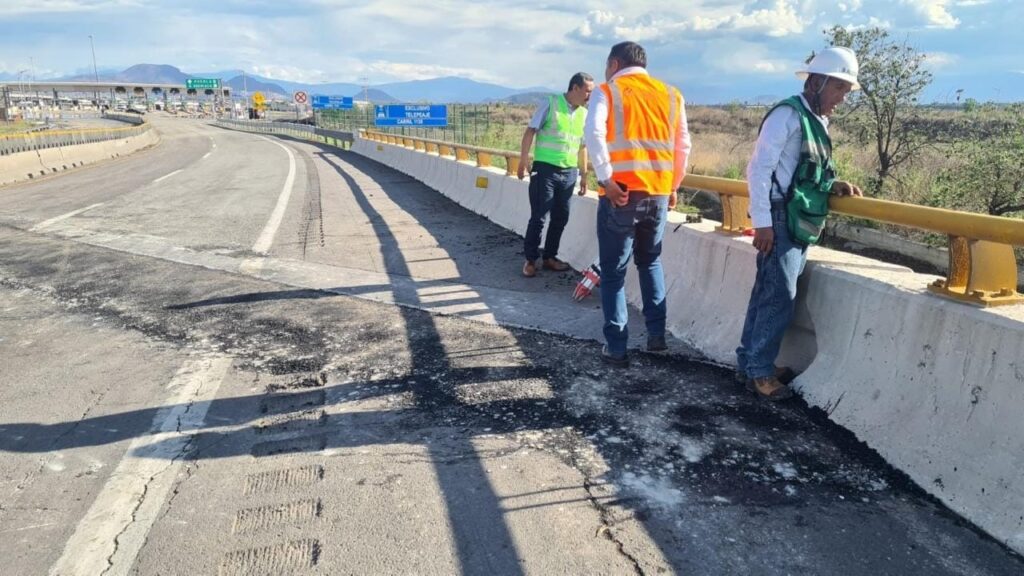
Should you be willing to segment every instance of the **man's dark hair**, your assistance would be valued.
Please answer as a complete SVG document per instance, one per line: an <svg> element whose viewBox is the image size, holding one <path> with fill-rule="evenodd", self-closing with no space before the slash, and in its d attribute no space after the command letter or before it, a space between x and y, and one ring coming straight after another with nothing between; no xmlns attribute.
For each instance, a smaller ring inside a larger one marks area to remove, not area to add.
<svg viewBox="0 0 1024 576"><path fill-rule="evenodd" d="M572 76L569 82L568 91L570 91L575 87L585 87L586 82L593 82L593 78L591 75L584 72L578 72Z"/></svg>
<svg viewBox="0 0 1024 576"><path fill-rule="evenodd" d="M636 66L637 67L646 68L647 62L646 53L642 46L634 42L626 41L617 44L613 46L608 57L609 60L614 59L620 62L623 68Z"/></svg>

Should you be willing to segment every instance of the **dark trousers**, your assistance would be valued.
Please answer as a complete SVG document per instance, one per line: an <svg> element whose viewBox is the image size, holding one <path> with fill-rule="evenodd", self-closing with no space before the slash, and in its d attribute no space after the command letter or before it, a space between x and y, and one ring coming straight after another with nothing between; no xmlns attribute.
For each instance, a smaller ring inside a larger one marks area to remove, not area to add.
<svg viewBox="0 0 1024 576"><path fill-rule="evenodd" d="M541 162L535 162L530 175L529 196L531 207L531 215L525 236L524 247L524 254L527 260L534 261L540 257L540 240L545 221L550 212L550 221L544 245L543 258L557 258L561 236L569 218L570 202L579 174L578 168L561 168Z"/></svg>

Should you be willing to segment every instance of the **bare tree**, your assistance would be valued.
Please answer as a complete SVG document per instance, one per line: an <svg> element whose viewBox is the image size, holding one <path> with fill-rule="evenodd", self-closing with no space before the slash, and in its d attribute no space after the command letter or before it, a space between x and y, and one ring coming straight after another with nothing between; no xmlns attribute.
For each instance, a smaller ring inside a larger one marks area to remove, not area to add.
<svg viewBox="0 0 1024 576"><path fill-rule="evenodd" d="M851 93L850 102L857 112L846 117L865 142L871 142L877 153L875 192L880 192L888 179L898 167L912 160L921 149L929 144L926 135L914 128L920 124L917 106L920 93L931 83L932 75L924 66L926 56L904 42L893 41L886 30L876 27L852 30L837 26L823 32L831 45L849 47L856 52L860 66L858 79L862 87L860 91Z"/></svg>

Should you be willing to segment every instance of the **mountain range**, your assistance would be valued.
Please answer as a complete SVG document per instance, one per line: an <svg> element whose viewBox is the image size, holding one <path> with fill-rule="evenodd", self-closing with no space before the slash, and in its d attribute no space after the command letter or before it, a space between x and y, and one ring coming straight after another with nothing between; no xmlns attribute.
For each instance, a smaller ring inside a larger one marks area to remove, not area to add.
<svg viewBox="0 0 1024 576"><path fill-rule="evenodd" d="M380 103L411 102L478 103L505 101L516 102L537 100L537 93L548 93L553 91L543 87L518 89L451 76L431 79L389 83L365 87L351 83L329 83L315 84L284 81L256 75L246 74L239 70L229 70L210 72L186 73L171 65L137 64L119 72L108 71L98 74L101 81L135 82L142 83L184 83L187 78L219 78L237 94L246 91L250 94L259 91L270 97L290 98L295 91L305 91L311 94L348 96ZM57 79L65 81L91 81L95 77L90 74L81 74Z"/></svg>

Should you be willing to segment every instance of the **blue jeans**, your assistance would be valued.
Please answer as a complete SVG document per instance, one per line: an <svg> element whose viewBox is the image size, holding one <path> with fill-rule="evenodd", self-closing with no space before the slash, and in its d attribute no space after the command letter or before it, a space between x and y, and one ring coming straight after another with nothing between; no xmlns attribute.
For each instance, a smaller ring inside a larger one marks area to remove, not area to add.
<svg viewBox="0 0 1024 576"><path fill-rule="evenodd" d="M624 284L629 261L632 254L638 272L648 336L664 336L667 310L664 276L660 258L668 205L668 196L651 196L641 193L630 193L628 205L616 208L606 197L600 197L597 219L597 227L601 272L601 296L605 322L603 330L609 352L617 356L626 355L628 336L628 317Z"/></svg>
<svg viewBox="0 0 1024 576"><path fill-rule="evenodd" d="M531 214L524 240L524 254L527 260L533 261L542 256L539 249L542 232L546 218L550 212L550 221L545 241L543 255L545 259L556 258L559 249L561 237L569 218L570 200L579 175L578 168L561 168L542 162L534 162L529 184L529 196L531 208Z"/></svg>
<svg viewBox="0 0 1024 576"><path fill-rule="evenodd" d="M792 241L787 225L784 204L772 204L772 218L775 242L772 251L768 254L759 253L757 257L757 275L751 294L739 347L736 351L739 371L751 378L762 378L774 375L774 363L780 349L784 334L793 317L797 292L797 281L805 266L807 253L806 247Z"/></svg>

